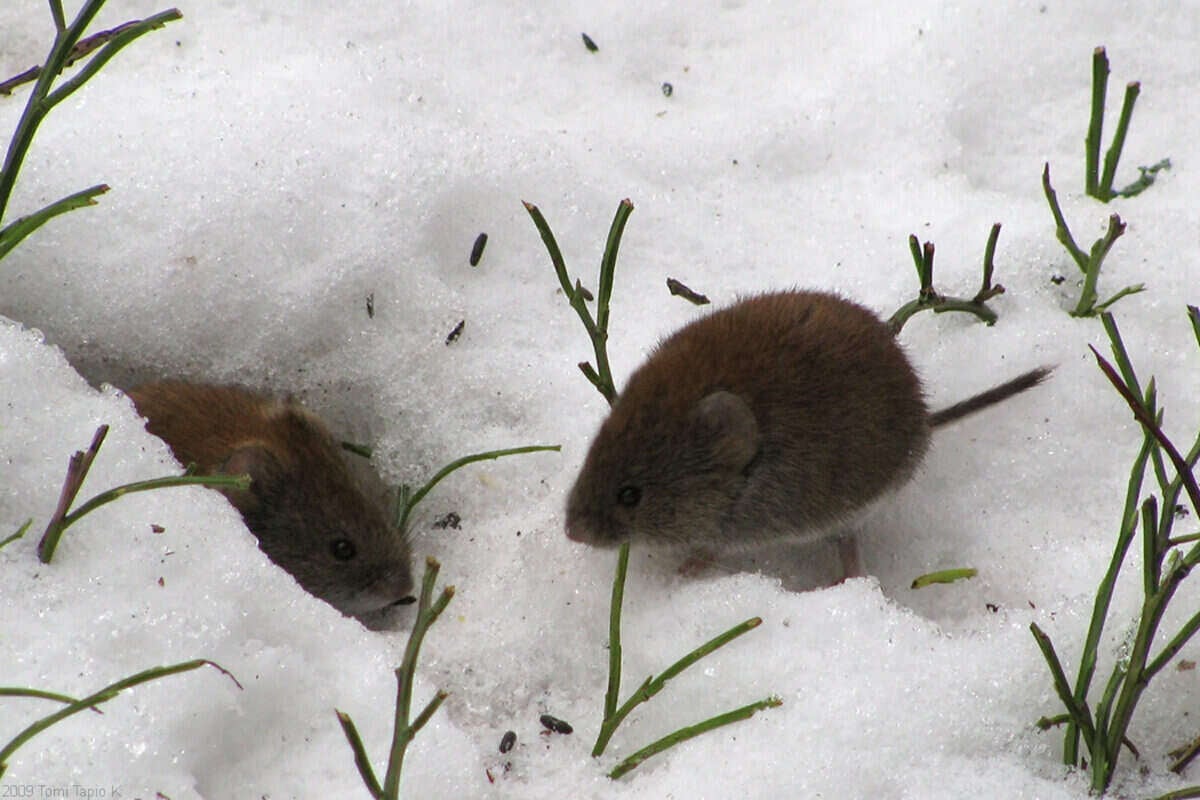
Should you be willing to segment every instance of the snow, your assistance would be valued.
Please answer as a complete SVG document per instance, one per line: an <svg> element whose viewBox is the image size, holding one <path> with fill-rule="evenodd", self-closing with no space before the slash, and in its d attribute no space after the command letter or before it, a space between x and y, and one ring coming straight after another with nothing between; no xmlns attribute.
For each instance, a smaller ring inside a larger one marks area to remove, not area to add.
<svg viewBox="0 0 1200 800"><path fill-rule="evenodd" d="M9 218L100 181L113 186L97 206L55 219L0 264L0 456L0 538L32 516L31 534L1 550L0 683L83 695L146 667L204 657L228 667L245 689L207 668L141 686L44 732L15 755L3 784L51 796L210 798L365 797L333 709L352 715L381 771L411 608L376 631L308 596L261 555L236 513L213 491L178 488L123 497L69 529L52 565L36 561L36 540L55 506L68 459L103 422L113 426L81 495L178 470L116 387L154 376L237 382L299 397L347 439L374 444L382 477L417 484L463 453L532 443L561 443L564 450L474 465L440 484L418 513L413 553L438 557L457 596L425 640L414 698L419 709L439 687L451 696L410 748L402 783L406 797L847 798L1085 798L1087 780L1060 765L1061 735L1036 731L1036 718L1061 711L1028 623L1047 629L1073 677L1094 591L1110 556L1139 430L1086 348L1108 348L1099 321L1072 318L1078 275L1057 242L1039 181L1046 160L1076 239L1090 245L1115 210L1130 225L1103 266L1101 297L1133 282L1148 288L1113 307L1141 379L1156 376L1169 434L1189 443L1200 419L1200 357L1183 306L1198 301L1200 221L1195 214L1200 24L1196 3L1052 2L845 4L412 2L396 5L211 1L183 7L184 19L138 41L47 118L19 179ZM606 406L574 366L592 353L520 200L540 205L574 274L591 287L612 214L622 196L635 203L618 261L610 351L618 386L660 337L703 312L666 294L668 275L725 304L742 292L796 286L836 289L888 315L916 292L907 235L936 242L936 285L952 294L973 294L988 228L1001 221L994 328L963 315L919 315L901 336L937 408L1039 364L1059 365L1050 383L938 434L920 475L859 524L867 577L829 588L830 547L761 557L760 570L686 579L659 555L634 549L625 601L625 691L712 635L756 614L764 625L684 674L629 719L600 760L590 758L606 682L607 607L614 556L566 541L561 504ZM1117 183L1166 155L1174 164L1145 195L1104 206L1081 193L1092 49L1102 43L1112 59L1107 143L1125 81L1143 82ZM1171 668L1152 683L1131 730L1143 760L1123 757L1119 794L1148 797L1200 780L1169 774L1165 752L1194 738L1200 676ZM777 693L784 705L676 748L614 783L603 774L617 759L678 726ZM39 0L7 0L0 9L0 76L25 70L48 50L53 23ZM1135 554L1103 648L1102 681L1138 607ZM52 708L47 701L5 698L0 743ZM162 10L158 2L111 0L93 30ZM959 565L979 568L974 580L911 591L914 576ZM0 99L0 131L13 129L27 94ZM541 736L541 712L571 721L574 735ZM1163 630L1171 630L1200 597L1188 586ZM490 235L479 267L466 263L477 233ZM454 509L462 529L433 529L433 520ZM496 751L505 730L519 734L512 754Z"/></svg>

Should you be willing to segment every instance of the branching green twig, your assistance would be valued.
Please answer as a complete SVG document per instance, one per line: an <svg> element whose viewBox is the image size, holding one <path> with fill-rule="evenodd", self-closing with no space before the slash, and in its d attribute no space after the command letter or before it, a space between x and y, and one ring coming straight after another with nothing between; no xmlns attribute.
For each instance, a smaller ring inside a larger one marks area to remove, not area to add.
<svg viewBox="0 0 1200 800"><path fill-rule="evenodd" d="M1055 689L1066 708L1068 722L1064 745L1064 762L1070 765L1082 764L1079 749L1081 739L1087 751L1093 791L1103 793L1111 783L1122 746L1137 752L1126 736L1138 702L1150 683L1200 630L1200 612L1188 619L1156 654L1151 653L1166 611L1181 583L1200 561L1200 543L1182 552L1178 541L1169 534L1176 518L1175 507L1181 492L1186 492L1194 512L1200 511L1200 489L1192 472L1200 456L1200 434L1186 456L1162 433L1162 411L1158 409L1152 379L1143 393L1114 321L1107 313L1102 317L1117 363L1115 367L1092 348L1099 367L1130 408L1143 429L1143 443L1131 471L1119 533L1110 565L1098 588L1092 617L1080 659L1079 677L1072 689L1049 639L1036 625L1030 626L1051 671ZM1134 635L1112 671L1093 712L1088 700L1098 657L1098 649L1117 577L1139 526L1142 534L1142 607ZM1152 465L1160 494L1142 498L1142 486L1147 467ZM1188 309L1194 325L1200 324L1200 312ZM1163 453L1176 475L1169 479Z"/></svg>
<svg viewBox="0 0 1200 800"><path fill-rule="evenodd" d="M893 334L898 334L907 320L922 310L932 310L936 313L956 311L974 314L990 326L998 319L996 313L986 305L986 301L1005 292L1003 285L992 284L995 250L1001 227L1000 223L995 223L991 229L985 248L982 283L979 291L970 299L951 297L937 292L933 285L933 260L935 248L932 242L926 242L923 246L914 234L909 237L910 250L919 279L920 286L917 298L898 309L887 321Z"/></svg>
<svg viewBox="0 0 1200 800"><path fill-rule="evenodd" d="M397 682L397 695L394 713L393 735L384 782L380 783L372 767L357 729L349 715L335 709L337 717L354 755L355 764L372 797L378 800L397 800L404 756L408 745L429 720L448 695L442 691L438 691L417 717L410 722L411 700L417 660L423 639L427 631L448 605L454 594L454 586L445 586L437 600L433 601L433 592L440 566L434 558L427 558L416 618L401 664L395 671Z"/></svg>
<svg viewBox="0 0 1200 800"><path fill-rule="evenodd" d="M1140 92L1140 82L1127 83L1120 114L1113 140L1105 155L1103 173L1100 173L1099 156L1107 91L1107 81L1110 70L1106 52L1102 46L1094 49L1092 70L1093 76L1090 118L1088 132L1085 142L1085 188L1088 195L1107 203L1116 196L1132 197L1149 187L1154 181L1157 172L1170 167L1170 159L1164 159L1150 167L1139 167L1140 178L1120 191L1113 191L1113 185L1116 171L1126 138L1136 100Z"/></svg>
<svg viewBox="0 0 1200 800"><path fill-rule="evenodd" d="M1097 286L1102 263L1115 242L1125 231L1126 226L1117 214L1110 215L1108 227L1104 236L1094 242L1089 252L1085 253L1074 240L1059 205L1056 193L1051 184L1049 164L1045 163L1042 177L1043 189L1056 224L1056 236L1083 273L1084 281L1079 300L1074 310L1070 312L1074 317L1093 316L1107 309L1118 300L1125 296L1143 291L1145 287L1141 284L1127 286L1103 302L1098 302Z"/></svg>
<svg viewBox="0 0 1200 800"><path fill-rule="evenodd" d="M406 483L401 486L397 496L396 508L393 517L396 521L396 528L404 534L407 534L409 521L413 509L439 482L457 470L472 463L525 453L552 451L557 452L561 450L561 445L545 446L538 445L489 451L465 456L446 465L421 487L415 491Z"/></svg>
<svg viewBox="0 0 1200 800"><path fill-rule="evenodd" d="M141 20L136 20L97 35L87 42L80 42L83 33L104 4L104 0L87 0L71 23L67 25L60 0L51 0L50 4L56 27L55 41L46 60L37 72L36 81L9 145L0 175L0 222L2 224L17 176L39 126L51 109L79 89L125 46L146 33L182 16L175 8ZM94 197L107 190L107 186L96 186L55 202L36 212L0 229L0 259L18 243L52 217L72 209L94 204ZM98 48L98 52L72 77L56 88L54 84L65 66ZM5 88L11 88L13 81L6 81ZM18 77L31 75L29 71Z"/></svg>
<svg viewBox="0 0 1200 800"><path fill-rule="evenodd" d="M630 696L620 707L609 710L608 696L606 696L606 713L596 742L592 751L593 756L602 755L616 729L637 706L648 701L665 687L667 682L704 657L762 624L761 618L755 617L743 622L698 647L673 664L656 677L648 677ZM612 675L610 671L610 692L612 688ZM619 611L615 616L619 621Z"/></svg>
<svg viewBox="0 0 1200 800"><path fill-rule="evenodd" d="M0 749L0 777L2 777L13 754L35 736L63 719L112 699L125 689L153 680L175 674L196 669L206 665L213 667L231 679L241 689L241 685L229 671L215 662L203 658L167 666L145 670L109 685L89 696L76 700L63 696L38 695L70 704L26 727Z"/></svg>
<svg viewBox="0 0 1200 800"><path fill-rule="evenodd" d="M782 705L781 698L772 696L766 699L711 718L695 725L683 728L658 740L636 752L623 760L607 774L609 778L618 779L652 756L682 742L725 725L750 718L754 714L761 710Z"/></svg>
<svg viewBox="0 0 1200 800"><path fill-rule="evenodd" d="M552 231L537 207L529 203L524 204L544 242L564 293L580 318L593 343L597 369L585 362L579 365L585 375L611 405L617 398L606 351L610 305L619 243L627 218L634 208L629 200L621 200L614 218L601 262L597 303L597 317L593 319L585 304L584 291L578 281L572 286L560 251ZM666 682L703 657L762 623L760 618L750 619L702 645L672 665L656 678L649 678L618 708L622 667L621 617L629 554L629 542L620 544L611 598L609 633L609 673L601 729L592 752L593 757L601 755L616 729L633 708L648 700L662 689ZM759 709L781 704L778 698L768 699L717 717L667 736L635 754L609 773L610 779L620 777L654 754L708 730L748 717ZM991 272L985 271L985 284Z"/></svg>
<svg viewBox="0 0 1200 800"><path fill-rule="evenodd" d="M74 511L70 510L107 433L108 425L101 425L97 430L92 442L87 451L78 451L71 457L57 508L49 521L38 546L39 559L44 563L50 562L61 538L66 529L90 512L127 494L168 487L200 485L215 488L234 488L244 490L250 487L250 477L245 475L196 476L188 472L181 476L170 476L127 484L103 492L90 499Z"/></svg>
<svg viewBox="0 0 1200 800"><path fill-rule="evenodd" d="M609 310L619 244L627 220L634 207L628 198L619 203L609 234L601 264L597 303L597 314L594 319L587 308L581 283L578 279L572 283L560 250L551 229L537 206L526 202L524 206L534 222L547 249L564 294L582 322L592 342L596 363L595 368L589 362L580 362L579 368L610 404L614 402L616 393L606 350L608 334Z"/></svg>

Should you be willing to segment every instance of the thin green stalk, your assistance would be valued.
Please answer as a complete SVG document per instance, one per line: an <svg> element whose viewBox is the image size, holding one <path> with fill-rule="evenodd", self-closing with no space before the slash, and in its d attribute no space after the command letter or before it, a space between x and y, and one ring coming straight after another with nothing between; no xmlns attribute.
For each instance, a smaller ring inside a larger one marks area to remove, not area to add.
<svg viewBox="0 0 1200 800"><path fill-rule="evenodd" d="M1075 309L1071 312L1074 317L1095 315L1098 297L1097 288L1102 263L1115 241L1124 233L1126 226L1117 214L1111 214L1105 235L1094 243L1089 254L1085 272L1085 278L1079 301ZM1132 286L1124 288L1119 296L1110 299L1103 304L1106 308L1122 296L1140 291L1144 287Z"/></svg>
<svg viewBox="0 0 1200 800"><path fill-rule="evenodd" d="M987 300L1006 291L1002 285L992 285L995 249L1001 227L998 222L991 229L985 249L981 288L972 299L947 296L938 292L933 285L933 261L935 250L933 242L925 242L923 246L915 235L910 235L908 242L910 251L920 284L917 297L892 314L887 323L893 335L897 335L910 318L927 309L936 313L961 312L973 314L988 325L994 324L998 318L997 314L985 305Z"/></svg>
<svg viewBox="0 0 1200 800"><path fill-rule="evenodd" d="M649 758L675 745L717 728L749 718L761 710L782 705L781 698L773 696L711 718L695 725L683 728L641 749L620 762L608 775L612 779L617 779L628 773Z"/></svg>
<svg viewBox="0 0 1200 800"><path fill-rule="evenodd" d="M0 777L2 777L13 754L22 746L39 733L66 718L116 697L121 691L149 681L175 674L200 668L205 665L211 666L227 676L241 689L241 685L229 671L215 662L203 658L167 666L149 669L115 682L88 696L73 702L58 711L43 718L22 730L0 750Z"/></svg>
<svg viewBox="0 0 1200 800"><path fill-rule="evenodd" d="M50 0L51 12L55 23L56 31L61 32L66 28L66 23L61 0Z"/></svg>
<svg viewBox="0 0 1200 800"><path fill-rule="evenodd" d="M1003 286L993 286L992 281L994 270L994 257L999 235L1001 230L1001 223L996 222L991 229L985 247L982 282L980 290L972 300L977 303L982 303L988 299L1005 291Z"/></svg>
<svg viewBox="0 0 1200 800"><path fill-rule="evenodd" d="M1154 798L1154 800L1187 800L1193 798L1200 798L1200 786L1172 791Z"/></svg>
<svg viewBox="0 0 1200 800"><path fill-rule="evenodd" d="M1149 166L1138 166L1139 177L1135 180L1118 191L1115 194L1125 198L1131 198L1137 196L1155 183L1158 172L1171 169L1171 158L1165 158Z"/></svg>
<svg viewBox="0 0 1200 800"><path fill-rule="evenodd" d="M30 517L21 525L17 531L0 541L0 549L23 537L34 520Z"/></svg>
<svg viewBox="0 0 1200 800"><path fill-rule="evenodd" d="M1131 471L1122 518L1122 522L1109 566L1097 590L1093 611L1080 658L1080 664L1073 697L1073 701L1077 707L1085 707L1097 664L1099 644L1101 639L1118 577L1137 527L1137 512L1146 463L1153 446L1153 439L1147 433ZM1067 727L1064 740L1064 763L1072 766L1079 765L1078 748L1080 731L1078 725L1073 723ZM1093 735L1088 738L1088 749L1092 748Z"/></svg>
<svg viewBox="0 0 1200 800"><path fill-rule="evenodd" d="M698 647L677 661L656 677L650 677L632 694L623 705L610 715L606 714L596 743L592 752L593 757L602 754L615 731L633 709L649 700L664 688L667 682L698 661L737 638L762 624L761 618L754 617L737 625Z"/></svg>
<svg viewBox="0 0 1200 800"><path fill-rule="evenodd" d="M440 567L439 561L430 557L426 561L426 569L419 598L417 614L401 664L395 671L397 682L397 697L394 716L393 737L389 753L388 767L383 785L383 796L392 800L398 797L400 777L406 748L418 729L409 723L413 686L417 660L423 639L429 627L437 620L454 595L454 586L446 586L436 601L432 600L433 589ZM433 705L428 714L432 714L438 705ZM429 715L423 715L426 721Z"/></svg>
<svg viewBox="0 0 1200 800"><path fill-rule="evenodd" d="M627 540L620 545L610 602L609 649L609 675L604 707L603 719L607 721L614 715L619 700L622 671L621 622L623 604L623 596L627 573L630 545ZM603 751L599 737L592 753L594 757L600 755Z"/></svg>
<svg viewBox="0 0 1200 800"><path fill-rule="evenodd" d="M524 201L524 206L531 217L549 254L561 287L570 305L576 312L583 324L592 344L596 363L595 368L586 362L578 364L581 371L611 405L616 399L616 390L608 360L606 346L608 335L609 309L619 243L627 220L633 209L633 204L625 198L618 206L608 237L601 263L597 303L597 316L595 320L587 308L581 284L577 279L573 285L552 230L537 206Z"/></svg>
<svg viewBox="0 0 1200 800"><path fill-rule="evenodd" d="M561 445L552 446L528 446L489 451L468 455L451 462L438 471L429 481L416 491L405 493L402 500L398 503L397 528L406 533L409 519L414 508L439 482L457 470L467 465L486 460L492 460L511 455L548 451L561 452Z"/></svg>
<svg viewBox="0 0 1200 800"><path fill-rule="evenodd" d="M1160 538L1158 534L1158 511L1156 498L1152 494L1142 503L1143 572L1143 591L1145 596L1151 596L1159 587L1162 554L1160 550Z"/></svg>
<svg viewBox="0 0 1200 800"><path fill-rule="evenodd" d="M1088 270L1089 257L1075 241L1070 231L1058 202L1056 193L1051 184L1049 163L1045 162L1042 178L1043 189L1056 224L1056 237L1076 263L1081 272L1086 275Z"/></svg>
<svg viewBox="0 0 1200 800"><path fill-rule="evenodd" d="M353 752L355 764L371 796L377 800L383 798L384 794L372 767L360 735L351 717L342 711L335 709L335 713Z"/></svg>
<svg viewBox="0 0 1200 800"><path fill-rule="evenodd" d="M1101 311L1100 318L1110 342L1110 348L1123 379L1133 392L1144 397L1143 405L1161 420L1159 412L1155 411L1156 401L1154 381L1153 376L1144 392L1141 387L1126 349L1115 319L1110 312ZM1151 448L1150 456L1154 464L1155 471L1160 487L1164 486L1164 466L1161 453L1158 448Z"/></svg>
<svg viewBox="0 0 1200 800"><path fill-rule="evenodd" d="M51 2L51 10L57 30L54 42L27 102L9 146L0 176L0 221L2 221L19 171L39 126L53 107L79 88L121 49L146 32L161 27L167 22L181 17L179 10L173 9L132 24L124 31L116 36L76 75L52 93L50 89L71 58L72 52L85 30L104 4L104 0L87 0L68 27L62 14L61 3Z"/></svg>
<svg viewBox="0 0 1200 800"><path fill-rule="evenodd" d="M616 261L620 243L626 223L633 210L633 205L629 199L625 198L619 204L610 228L601 262L597 298L597 328L601 343L606 345L610 313L610 304L614 282ZM611 386L611 371L608 361L606 346L595 347L596 367L600 376L606 376ZM615 386L612 391L615 397Z"/></svg>
<svg viewBox="0 0 1200 800"><path fill-rule="evenodd" d="M1102 370L1130 407L1140 424L1153 435L1167 455L1183 484L1194 510L1200 515L1200 489L1187 461L1163 432L1161 428L1108 362L1093 347L1089 345Z"/></svg>
<svg viewBox="0 0 1200 800"><path fill-rule="evenodd" d="M1099 154L1109 71L1109 65L1104 47L1096 47L1093 54L1091 107L1089 126L1085 144L1086 173L1085 178L1086 194L1103 199L1098 192L1099 180Z"/></svg>
<svg viewBox="0 0 1200 800"><path fill-rule="evenodd" d="M1077 703L1071 689L1060 661L1049 637L1036 623L1030 623L1030 629L1044 657L1051 672L1054 687L1076 726L1082 730L1084 738L1089 742L1094 740L1095 730L1091 715L1086 703Z"/></svg>
<svg viewBox="0 0 1200 800"><path fill-rule="evenodd" d="M1106 202L1117 194L1112 189L1116 170L1124 144L1136 100L1140 91L1140 83L1132 82L1127 84L1120 116L1112 144L1106 153L1103 174L1100 180L1098 197Z"/></svg>
<svg viewBox="0 0 1200 800"><path fill-rule="evenodd" d="M101 184L81 191L52 203L32 214L19 218L9 225L0 230L0 261L23 240L52 218L75 209L96 205L95 197L108 191L108 185Z"/></svg>
<svg viewBox="0 0 1200 800"><path fill-rule="evenodd" d="M1167 577L1161 590L1147 599L1133 644L1130 649L1128 665L1119 693L1113 705L1112 721L1107 731L1106 739L1097 750L1103 750L1105 757L1101 763L1094 763L1092 771L1092 789L1098 791L1106 789L1110 782L1125 734L1141 695L1148 685L1148 677L1145 672L1147 654L1167 606L1179 583L1174 569L1169 568ZM1093 754L1094 760L1099 761L1096 750Z"/></svg>
<svg viewBox="0 0 1200 800"><path fill-rule="evenodd" d="M39 545L39 558L44 564L50 562L62 536L69 527L91 511L116 500L125 495L150 490L181 486L204 486L212 488L229 488L245 490L251 485L249 475L222 476L205 476L183 475L181 476L170 476L122 485L96 495L74 511L61 517L52 518Z"/></svg>
<svg viewBox="0 0 1200 800"><path fill-rule="evenodd" d="M1145 667L1145 674L1148 681L1170 662L1195 634L1200 628L1200 612L1194 615L1183 625L1179 631L1157 656Z"/></svg>
<svg viewBox="0 0 1200 800"><path fill-rule="evenodd" d="M73 697L59 693L50 692L44 690L30 689L18 687L0 687L0 696L19 697L25 697L50 700L66 704L73 704L79 702L78 698ZM98 708L92 708L97 713L102 713Z"/></svg>
<svg viewBox="0 0 1200 800"><path fill-rule="evenodd" d="M168 22L180 19L182 15L179 10L174 8L134 23L127 23L125 29L114 37L82 68L74 76L52 92L45 98L44 107L48 111L80 88L91 78L118 52L133 41L150 31L160 29Z"/></svg>

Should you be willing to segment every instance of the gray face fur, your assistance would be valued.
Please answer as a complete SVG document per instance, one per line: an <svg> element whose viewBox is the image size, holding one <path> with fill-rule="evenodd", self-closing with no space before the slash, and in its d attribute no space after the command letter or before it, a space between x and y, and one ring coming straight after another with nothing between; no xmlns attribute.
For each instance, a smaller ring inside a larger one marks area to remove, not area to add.
<svg viewBox="0 0 1200 800"><path fill-rule="evenodd" d="M249 443L236 449L221 470L229 474L248 473L252 481L249 491L228 493L269 558L292 574L304 589L349 615L372 612L395 603L412 591L409 546L388 522L379 503L371 502L355 483L328 432L305 413L286 408L274 422L285 430L285 441L304 444L280 456L261 444Z"/></svg>
<svg viewBox="0 0 1200 800"><path fill-rule="evenodd" d="M680 417L673 420L648 408L631 417L622 413L620 400L598 433L568 499L566 530L572 540L600 546L615 546L629 539L651 540L659 544L682 544L719 540L722 523L745 486L748 470L759 449L759 434L756 420L744 400L728 391L715 391L702 398ZM614 458L613 454L637 453L632 459Z"/></svg>

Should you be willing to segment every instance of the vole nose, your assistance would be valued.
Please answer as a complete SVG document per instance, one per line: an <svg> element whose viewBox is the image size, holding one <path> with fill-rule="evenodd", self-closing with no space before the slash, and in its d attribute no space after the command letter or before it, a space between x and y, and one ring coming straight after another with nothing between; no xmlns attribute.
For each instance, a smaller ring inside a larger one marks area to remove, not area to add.
<svg viewBox="0 0 1200 800"><path fill-rule="evenodd" d="M568 539L580 543L589 544L593 542L595 538L587 527L575 516L568 514L565 524L565 531Z"/></svg>

